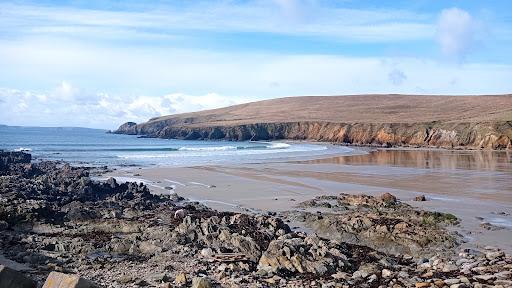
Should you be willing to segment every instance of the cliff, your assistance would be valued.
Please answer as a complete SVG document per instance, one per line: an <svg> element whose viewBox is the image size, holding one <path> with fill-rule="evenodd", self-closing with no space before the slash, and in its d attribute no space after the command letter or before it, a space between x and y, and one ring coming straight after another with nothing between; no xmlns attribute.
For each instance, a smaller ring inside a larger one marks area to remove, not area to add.
<svg viewBox="0 0 512 288"><path fill-rule="evenodd" d="M264 140L286 139L322 141L360 145L431 147L475 149L512 149L512 95L488 96L418 96L396 95L360 95L355 96L303 97L293 97L262 101L205 111L159 117L140 124L129 122L121 125L115 133L144 135L152 137L185 139Z"/></svg>

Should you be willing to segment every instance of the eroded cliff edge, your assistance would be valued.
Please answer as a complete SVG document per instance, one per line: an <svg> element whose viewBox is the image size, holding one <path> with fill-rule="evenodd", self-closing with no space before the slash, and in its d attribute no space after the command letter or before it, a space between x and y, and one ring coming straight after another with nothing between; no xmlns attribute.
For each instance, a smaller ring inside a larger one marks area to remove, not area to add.
<svg viewBox="0 0 512 288"><path fill-rule="evenodd" d="M151 119L147 122L139 124L128 122L120 126L116 133L191 140L205 139L226 140L300 140L323 141L356 145L365 145L409 147L425 147L508 150L512 149L512 95L484 96L421 96L399 95L356 95L358 96L294 97L269 100L192 113L165 116Z"/></svg>
<svg viewBox="0 0 512 288"><path fill-rule="evenodd" d="M216 126L194 127L168 125L164 122L134 125L123 124L115 133L174 139L199 140L207 139L214 140L283 140L281 139L323 141L356 145L373 145L390 147L395 146L453 148L508 150L512 149L512 121L497 123L418 123L414 124L404 123L385 123L381 124L363 123L300 122L276 123L261 123L226 126Z"/></svg>

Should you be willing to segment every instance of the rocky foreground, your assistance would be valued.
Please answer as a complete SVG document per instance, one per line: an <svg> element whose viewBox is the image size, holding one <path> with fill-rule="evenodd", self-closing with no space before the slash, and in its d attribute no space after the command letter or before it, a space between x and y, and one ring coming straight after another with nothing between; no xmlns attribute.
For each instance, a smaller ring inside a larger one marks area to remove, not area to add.
<svg viewBox="0 0 512 288"><path fill-rule="evenodd" d="M320 227L333 226L332 235L338 230L344 236L323 238L314 234L293 231L281 218L268 215L252 215L215 211L197 203L190 202L176 195L152 195L145 185L134 183L117 183L113 178L105 182L91 181L88 170L50 162L30 163L30 155L12 152L0 153L0 253L26 275L41 284L52 270L80 276L104 287L267 287L271 286L288 287L512 287L512 257L493 247L487 247L484 251L468 250L456 251L458 236L447 231L446 226L456 224L454 217L447 214L418 211L405 205L389 194L378 197L341 195L335 198L324 197L299 205L306 208L325 207L325 211L310 212L304 209L299 215L291 213L284 215L289 221L300 219L310 224L320 221ZM383 245L371 241L380 237L389 240ZM399 248L393 251L394 242Z"/></svg>

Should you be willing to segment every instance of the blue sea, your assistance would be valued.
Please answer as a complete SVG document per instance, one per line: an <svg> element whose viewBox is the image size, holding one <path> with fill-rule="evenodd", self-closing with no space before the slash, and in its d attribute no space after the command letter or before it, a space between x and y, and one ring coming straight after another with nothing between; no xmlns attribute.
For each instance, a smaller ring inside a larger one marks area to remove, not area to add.
<svg viewBox="0 0 512 288"><path fill-rule="evenodd" d="M294 143L280 141L274 142L266 142L244 141L239 142L225 141L202 141L146 138L130 135L109 134L106 130L83 128L55 127L28 127L0 126L0 150L19 151L28 151L38 160L63 160L76 165L113 166L189 166L230 163L258 163L288 159L320 156L330 154L349 154L353 149L346 147L333 146L326 144Z"/></svg>

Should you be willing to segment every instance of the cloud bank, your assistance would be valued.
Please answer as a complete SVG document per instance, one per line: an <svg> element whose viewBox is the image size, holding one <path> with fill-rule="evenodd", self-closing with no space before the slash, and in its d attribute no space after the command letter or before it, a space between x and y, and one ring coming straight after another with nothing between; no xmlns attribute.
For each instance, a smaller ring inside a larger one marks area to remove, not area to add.
<svg viewBox="0 0 512 288"><path fill-rule="evenodd" d="M152 117L170 114L217 108L244 102L242 99L222 97L214 93L196 96L177 93L156 97L144 96L128 97L112 96L104 93L86 94L73 87L68 82L64 82L52 91L41 93L11 89L0 89L0 108L3 112L0 117L0 124L31 126L73 126L114 129L123 122L128 121L143 122Z"/></svg>

